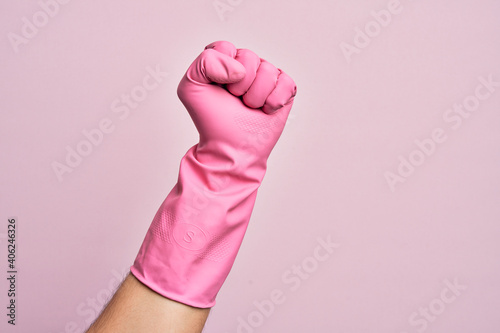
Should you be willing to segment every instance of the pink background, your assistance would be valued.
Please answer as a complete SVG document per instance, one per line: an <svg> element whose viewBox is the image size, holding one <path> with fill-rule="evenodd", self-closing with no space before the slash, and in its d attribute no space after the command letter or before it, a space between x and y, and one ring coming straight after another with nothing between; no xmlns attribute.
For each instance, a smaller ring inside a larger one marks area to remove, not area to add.
<svg viewBox="0 0 500 333"><path fill-rule="evenodd" d="M0 6L0 113L1 194L0 277L7 274L7 218L17 216L18 309L16 326L6 325L7 279L0 278L0 332L81 333L95 317L118 280L131 265L154 214L176 181L180 158L197 140L197 133L176 94L177 84L191 62L211 41L228 40L240 48L248 48L292 75L299 88L286 131L274 149L243 246L206 325L205 333L254 332L409 332L498 332L500 325L500 222L500 85L485 87L480 80L500 81L500 3L495 0L401 0L399 6L389 0L353 1L247 1L243 0L163 1L74 1L45 7L53 17L48 17L39 1L4 1ZM89 149L78 166L58 178L52 164L65 164L67 149ZM103 120L113 129L89 147L83 132L97 128ZM143 79L157 66L162 73L157 87L141 96ZM126 117L121 96L133 92L143 98ZM339 245L329 253L315 248L328 237ZM341 50L348 44L358 49L349 58ZM465 103L472 111L454 112L453 107ZM23 26L36 21L35 31ZM392 188L385 177L392 172ZM366 28L371 37L361 35Z"/></svg>

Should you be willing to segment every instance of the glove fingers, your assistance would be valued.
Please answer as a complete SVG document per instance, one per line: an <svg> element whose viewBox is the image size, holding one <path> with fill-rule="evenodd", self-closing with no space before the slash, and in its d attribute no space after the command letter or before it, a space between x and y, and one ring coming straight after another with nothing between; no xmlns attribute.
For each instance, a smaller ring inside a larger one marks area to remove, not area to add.
<svg viewBox="0 0 500 333"><path fill-rule="evenodd" d="M275 112L280 109L287 104L293 102L293 99L297 92L297 88L295 83L292 78L283 71L279 70L280 74L278 77L275 89L268 96L262 109L265 113L269 114Z"/></svg>
<svg viewBox="0 0 500 333"><path fill-rule="evenodd" d="M238 49L235 59L239 62L245 67L246 73L245 77L242 80L235 83L228 84L226 87L233 95L237 96L241 96L245 94L252 84L256 76L256 74L261 62L261 60L259 56L253 52L247 49Z"/></svg>
<svg viewBox="0 0 500 333"><path fill-rule="evenodd" d="M248 106L252 108L261 108L264 104L266 100L269 95L275 88L278 76L279 76L279 71L276 67L265 60L261 59L261 64L257 72L255 79L252 84L248 90L243 96L243 102Z"/></svg>

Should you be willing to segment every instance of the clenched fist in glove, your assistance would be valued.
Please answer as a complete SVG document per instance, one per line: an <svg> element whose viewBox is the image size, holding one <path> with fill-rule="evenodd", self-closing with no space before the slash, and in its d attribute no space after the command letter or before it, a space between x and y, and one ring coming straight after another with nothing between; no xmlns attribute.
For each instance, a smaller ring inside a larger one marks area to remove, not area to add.
<svg viewBox="0 0 500 333"><path fill-rule="evenodd" d="M151 289L168 298L194 307L207 308L215 305L215 298L232 266L244 236L255 201L258 189L264 177L268 158L282 132L296 93L296 86L293 80L285 73L247 49L236 49L234 45L225 41L218 41L208 45L190 66L179 84L177 93L190 115L199 133L200 141L187 152L181 161L178 181L166 198L157 212L131 269L132 274Z"/></svg>

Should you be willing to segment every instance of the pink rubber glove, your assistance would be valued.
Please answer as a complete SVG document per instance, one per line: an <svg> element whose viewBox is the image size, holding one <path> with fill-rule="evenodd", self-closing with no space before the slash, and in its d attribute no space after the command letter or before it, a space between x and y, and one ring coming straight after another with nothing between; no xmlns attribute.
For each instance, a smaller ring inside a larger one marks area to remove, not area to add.
<svg viewBox="0 0 500 333"><path fill-rule="evenodd" d="M247 49L237 49L230 42L218 41L208 45L191 65L179 84L177 94L188 111L200 135L200 142L189 150L181 161L178 181L157 212L131 269L132 274L151 289L168 298L194 307L207 308L215 305L215 299L232 266L246 231L259 187L266 171L267 159L282 132L296 93L296 85L289 76Z"/></svg>

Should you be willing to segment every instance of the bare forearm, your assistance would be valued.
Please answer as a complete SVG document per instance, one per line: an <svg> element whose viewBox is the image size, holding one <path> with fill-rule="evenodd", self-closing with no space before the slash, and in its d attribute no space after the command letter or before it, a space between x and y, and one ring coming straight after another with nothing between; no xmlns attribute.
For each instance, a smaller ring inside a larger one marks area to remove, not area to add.
<svg viewBox="0 0 500 333"><path fill-rule="evenodd" d="M142 332L155 333L174 333L198 333L202 331L210 310L209 308L205 309L196 308L182 304L161 296L144 285L131 274L129 274L104 310L96 321L92 324L86 333L138 333Z"/></svg>

